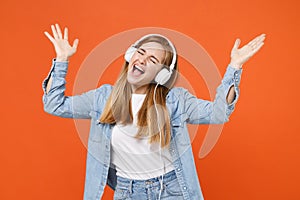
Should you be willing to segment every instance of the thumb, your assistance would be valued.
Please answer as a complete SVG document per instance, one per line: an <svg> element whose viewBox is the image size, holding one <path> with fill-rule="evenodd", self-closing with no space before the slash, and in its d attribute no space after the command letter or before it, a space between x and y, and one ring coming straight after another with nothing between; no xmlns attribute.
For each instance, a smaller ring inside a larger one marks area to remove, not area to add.
<svg viewBox="0 0 300 200"><path fill-rule="evenodd" d="M72 48L77 49L77 48L79 41L78 39L75 39L73 43L73 44Z"/></svg>
<svg viewBox="0 0 300 200"><path fill-rule="evenodd" d="M238 49L239 46L241 41L240 41L239 37L238 39L236 39L233 49Z"/></svg>

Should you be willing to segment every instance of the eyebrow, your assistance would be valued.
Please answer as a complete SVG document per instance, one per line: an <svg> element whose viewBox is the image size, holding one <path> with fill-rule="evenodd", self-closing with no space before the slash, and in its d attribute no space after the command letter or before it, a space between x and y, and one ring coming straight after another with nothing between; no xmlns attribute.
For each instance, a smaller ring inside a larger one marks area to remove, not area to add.
<svg viewBox="0 0 300 200"><path fill-rule="evenodd" d="M155 56L151 55L151 57L155 59L159 64L160 62ZM146 50L142 48L140 48L138 49L142 50L145 54Z"/></svg>

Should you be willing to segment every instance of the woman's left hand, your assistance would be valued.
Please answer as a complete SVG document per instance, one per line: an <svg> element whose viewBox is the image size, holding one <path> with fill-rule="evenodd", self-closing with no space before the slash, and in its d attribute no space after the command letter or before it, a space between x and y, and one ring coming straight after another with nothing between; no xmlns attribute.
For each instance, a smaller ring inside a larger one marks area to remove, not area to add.
<svg viewBox="0 0 300 200"><path fill-rule="evenodd" d="M241 48L239 50L238 48L240 44L240 39L236 39L234 46L231 52L231 60L230 65L235 68L240 69L241 69L243 64L259 50L264 44L265 34L261 34L255 38L247 44Z"/></svg>

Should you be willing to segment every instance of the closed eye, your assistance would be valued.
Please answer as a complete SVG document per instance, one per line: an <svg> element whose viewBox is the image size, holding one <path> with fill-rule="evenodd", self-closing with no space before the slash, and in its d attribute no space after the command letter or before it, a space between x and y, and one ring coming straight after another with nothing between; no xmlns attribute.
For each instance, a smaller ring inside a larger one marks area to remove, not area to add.
<svg viewBox="0 0 300 200"><path fill-rule="evenodd" d="M144 53L140 51L137 51L139 54L144 55Z"/></svg>
<svg viewBox="0 0 300 200"><path fill-rule="evenodd" d="M157 64L157 62L155 60L151 59L151 61L153 64Z"/></svg>
<svg viewBox="0 0 300 200"><path fill-rule="evenodd" d="M151 61L152 63L157 64L159 63L159 61L156 57L152 55L151 58L152 58ZM137 52L142 55L145 55L143 54L147 51L145 49L141 48L137 51Z"/></svg>

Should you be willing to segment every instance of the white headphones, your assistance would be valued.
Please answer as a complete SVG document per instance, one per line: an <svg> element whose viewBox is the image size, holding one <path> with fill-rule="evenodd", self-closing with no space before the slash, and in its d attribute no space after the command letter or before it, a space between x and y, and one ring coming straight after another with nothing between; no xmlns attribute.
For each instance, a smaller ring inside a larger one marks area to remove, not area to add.
<svg viewBox="0 0 300 200"><path fill-rule="evenodd" d="M128 62L130 61L133 55L137 49L137 47L136 47L138 43L148 37L153 36L158 36L163 38L167 40L172 49L173 55L172 61L169 67L171 68L169 69L164 68L159 72L158 72L154 80L157 83L161 85L164 85L170 78L172 74L173 70L175 66L176 60L176 54L177 56L176 50L174 46L170 40L164 36L159 34L149 34L144 36L128 48L124 56L125 60Z"/></svg>

